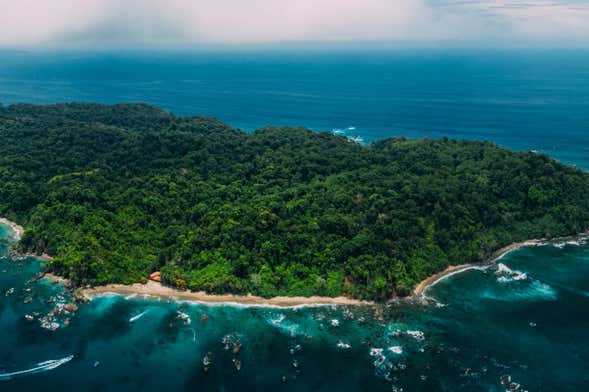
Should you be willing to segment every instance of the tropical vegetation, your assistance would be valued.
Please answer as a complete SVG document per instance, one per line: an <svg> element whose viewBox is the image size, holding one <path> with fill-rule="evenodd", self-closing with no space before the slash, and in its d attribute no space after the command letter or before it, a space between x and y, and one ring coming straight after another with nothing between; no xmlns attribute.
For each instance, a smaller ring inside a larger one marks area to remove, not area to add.
<svg viewBox="0 0 589 392"><path fill-rule="evenodd" d="M70 279L77 286L142 282L154 271L160 271L165 284L213 293L250 293L267 297L278 295L341 295L380 300L409 294L416 283L450 265L479 261L506 244L529 238L562 236L585 231L589 225L589 177L585 172L560 163L543 154L509 151L490 142L394 138L361 145L340 135L301 128L267 127L248 133L205 117L181 117L147 104L114 105L74 104L39 106L22 104L0 107L0 214L26 225L25 234L18 246L23 251L49 254L53 258L46 268Z"/></svg>

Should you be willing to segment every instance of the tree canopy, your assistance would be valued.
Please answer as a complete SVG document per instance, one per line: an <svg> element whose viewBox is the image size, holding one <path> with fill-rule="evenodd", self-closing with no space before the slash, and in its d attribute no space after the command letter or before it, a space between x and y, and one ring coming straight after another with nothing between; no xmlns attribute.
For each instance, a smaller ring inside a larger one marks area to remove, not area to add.
<svg viewBox="0 0 589 392"><path fill-rule="evenodd" d="M49 269L68 278L76 285L139 282L158 269L167 284L215 293L250 293L267 297L278 295L344 295L377 300L408 294L416 283L452 264L479 261L505 244L530 238L562 236L587 230L589 219L589 176L583 171L562 164L545 155L528 152L512 152L489 142L393 138L363 146L338 135L299 128L266 127L248 134L210 118L176 116L150 105L63 104L46 106L14 105L0 108L0 213L27 226L19 246L22 250L52 255Z"/></svg>

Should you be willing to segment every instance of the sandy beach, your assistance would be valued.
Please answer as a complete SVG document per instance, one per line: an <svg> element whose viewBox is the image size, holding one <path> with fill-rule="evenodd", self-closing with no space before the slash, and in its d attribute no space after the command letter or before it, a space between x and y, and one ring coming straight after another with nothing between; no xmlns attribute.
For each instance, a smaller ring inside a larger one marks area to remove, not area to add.
<svg viewBox="0 0 589 392"><path fill-rule="evenodd" d="M113 284L86 289L80 289L78 293L90 298L97 296L112 294L125 295L136 295L152 297L163 299L179 300L208 303L223 304L236 304L254 306L267 306L286 307L309 306L334 305L368 305L372 304L371 302L352 299L344 297L320 297L316 296L310 297L278 297L266 298L250 295L213 295L202 292L183 291L171 287L165 286L160 283L153 281L149 281L144 284L137 283L131 285Z"/></svg>
<svg viewBox="0 0 589 392"><path fill-rule="evenodd" d="M494 252L482 262L478 263L449 266L443 271L427 278L420 282L414 289L412 294L409 298L414 299L419 297L429 289L440 281L450 276L472 269L484 268L484 267L494 263L513 251L524 247L533 246L543 243L558 243L589 237L589 232L584 232L575 236L571 236L551 239L533 239L525 241L513 243L502 248Z"/></svg>
<svg viewBox="0 0 589 392"><path fill-rule="evenodd" d="M113 284L83 289L78 289L78 294L90 297L112 294L125 295L140 295L164 299L181 300L208 303L223 304L236 304L254 306L269 306L286 307L332 305L370 305L375 303L373 302L344 297L290 297L282 296L266 298L250 295L214 295L203 292L195 292L188 290L180 290L151 280L144 284L136 283L131 285ZM483 268L495 262L514 250L529 246L534 246L542 243L551 242L555 243L575 240L589 237L589 231L577 235L552 239L534 239L510 244L494 252L485 260L479 263L456 265L450 265L446 269L423 280L414 288L412 295L406 298L411 300L421 297L428 289L447 277L472 269ZM24 231L23 227L5 218L0 218L0 223L10 227L12 239L19 241ZM47 273L46 278L63 283L68 283L67 279ZM44 255L31 255L48 261L51 256Z"/></svg>
<svg viewBox="0 0 589 392"><path fill-rule="evenodd" d="M198 302L213 304L227 304L253 306L286 307L335 305L374 305L374 302L358 300L345 297L289 297L283 296L266 298L250 295L214 295L203 292L183 291L151 280L144 284L136 283L131 285L113 284L83 289L78 289L77 293L89 298L106 295L135 295L165 299ZM431 287L448 277L468 270L485 268L499 260L509 253L522 247L533 246L543 243L557 243L576 240L589 237L589 231L578 235L551 239L534 239L510 244L493 253L485 260L479 263L448 266L445 270L431 276L419 283L415 288L411 296L403 298L409 300L418 299ZM47 273L44 277L67 284L67 279Z"/></svg>

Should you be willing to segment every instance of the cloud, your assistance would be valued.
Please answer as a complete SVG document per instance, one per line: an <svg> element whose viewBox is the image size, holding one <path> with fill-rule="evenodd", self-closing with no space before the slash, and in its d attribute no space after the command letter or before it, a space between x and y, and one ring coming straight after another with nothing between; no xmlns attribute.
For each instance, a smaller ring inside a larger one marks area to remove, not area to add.
<svg viewBox="0 0 589 392"><path fill-rule="evenodd" d="M589 44L589 1L583 0L312 0L45 0L0 0L0 46L107 46L214 44L248 44L294 42L339 42L362 41L397 42L471 42L507 43L516 41L531 42L557 42Z"/></svg>

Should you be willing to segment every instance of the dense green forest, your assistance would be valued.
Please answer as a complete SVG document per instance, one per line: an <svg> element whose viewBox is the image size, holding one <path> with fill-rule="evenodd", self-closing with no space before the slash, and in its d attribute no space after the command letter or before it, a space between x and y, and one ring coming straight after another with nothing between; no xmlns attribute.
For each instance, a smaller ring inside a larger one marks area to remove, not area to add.
<svg viewBox="0 0 589 392"><path fill-rule="evenodd" d="M72 280L76 285L139 282L158 269L167 284L215 293L250 293L264 296L287 295L350 295L358 298L381 299L408 294L416 283L450 265L476 261L510 242L529 238L567 235L583 231L589 226L589 176L580 170L566 166L542 154L511 152L488 142L393 138L363 146L337 135L300 128L267 127L248 134L213 119L198 117L179 117L149 105L119 105L69 104L48 106L16 105L0 108L0 215L17 221L27 228L19 249L54 256L47 268Z"/></svg>

